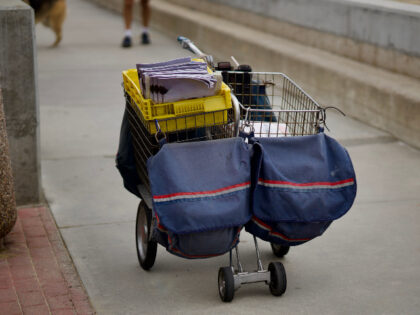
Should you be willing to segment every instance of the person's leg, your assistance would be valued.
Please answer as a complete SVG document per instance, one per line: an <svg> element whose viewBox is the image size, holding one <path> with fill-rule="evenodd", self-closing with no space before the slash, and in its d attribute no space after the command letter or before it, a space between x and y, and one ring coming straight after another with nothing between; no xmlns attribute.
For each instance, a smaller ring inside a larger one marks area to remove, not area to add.
<svg viewBox="0 0 420 315"><path fill-rule="evenodd" d="M122 47L130 47L131 45L131 33L132 15L134 0L124 0L123 14L125 26L125 35L122 43Z"/></svg>
<svg viewBox="0 0 420 315"><path fill-rule="evenodd" d="M141 11L142 23L143 27L148 28L150 20L150 16L151 12L149 4L149 0L141 0Z"/></svg>
<svg viewBox="0 0 420 315"><path fill-rule="evenodd" d="M124 16L125 28L126 30L130 30L131 28L132 19L132 15L134 0L124 0L123 15Z"/></svg>
<svg viewBox="0 0 420 315"><path fill-rule="evenodd" d="M141 0L141 15L143 28L141 38L141 43L144 44L149 44L150 40L148 30L150 20L151 12L149 4L149 0Z"/></svg>

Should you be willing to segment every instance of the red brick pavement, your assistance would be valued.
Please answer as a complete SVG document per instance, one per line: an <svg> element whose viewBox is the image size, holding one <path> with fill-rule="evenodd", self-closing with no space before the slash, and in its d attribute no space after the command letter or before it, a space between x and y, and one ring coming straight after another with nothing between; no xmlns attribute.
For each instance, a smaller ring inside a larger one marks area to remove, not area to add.
<svg viewBox="0 0 420 315"><path fill-rule="evenodd" d="M5 249L0 250L0 315L27 314L41 315L46 314L95 314L85 291L62 240L59 232L48 208L44 207L18 208L18 219L14 228L5 239Z"/></svg>

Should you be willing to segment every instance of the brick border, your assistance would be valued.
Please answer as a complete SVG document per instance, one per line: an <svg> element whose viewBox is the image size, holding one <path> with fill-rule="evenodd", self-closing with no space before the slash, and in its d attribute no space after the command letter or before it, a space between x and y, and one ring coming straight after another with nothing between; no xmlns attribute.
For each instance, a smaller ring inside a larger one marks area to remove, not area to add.
<svg viewBox="0 0 420 315"><path fill-rule="evenodd" d="M66 248L49 209L43 205L39 207L23 208L18 209L18 219L12 231L5 239L5 249L0 252L0 314L95 314L85 290Z"/></svg>

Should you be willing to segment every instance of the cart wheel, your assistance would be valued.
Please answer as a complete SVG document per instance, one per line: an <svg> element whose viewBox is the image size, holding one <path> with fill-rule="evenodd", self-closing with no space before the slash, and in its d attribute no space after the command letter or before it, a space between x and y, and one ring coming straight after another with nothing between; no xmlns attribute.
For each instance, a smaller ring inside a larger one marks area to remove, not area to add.
<svg viewBox="0 0 420 315"><path fill-rule="evenodd" d="M154 263L156 258L157 248L157 242L155 241L149 240L149 235L151 232L151 210L147 208L147 207L144 201L141 201L138 207L136 222L136 246L138 259L141 266L144 270L148 270L152 267Z"/></svg>
<svg viewBox="0 0 420 315"><path fill-rule="evenodd" d="M273 254L278 257L282 257L286 255L289 252L290 246L286 245L281 245L273 243L271 243L271 246Z"/></svg>
<svg viewBox="0 0 420 315"><path fill-rule="evenodd" d="M275 296L281 296L286 291L287 283L286 273L283 264L280 262L271 262L268 267L268 269L270 273L270 282L269 286L271 294Z"/></svg>
<svg viewBox="0 0 420 315"><path fill-rule="evenodd" d="M219 269L218 278L218 283L219 293L220 297L223 302L230 302L233 300L234 296L234 279L233 272L231 267L222 267Z"/></svg>

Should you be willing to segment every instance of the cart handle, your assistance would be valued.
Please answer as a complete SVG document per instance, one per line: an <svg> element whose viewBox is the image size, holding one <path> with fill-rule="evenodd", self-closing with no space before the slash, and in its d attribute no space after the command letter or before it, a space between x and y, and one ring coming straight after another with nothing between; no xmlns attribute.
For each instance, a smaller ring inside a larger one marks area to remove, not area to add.
<svg viewBox="0 0 420 315"><path fill-rule="evenodd" d="M183 49L186 49L201 58L205 59L208 65L211 69L214 69L214 64L213 57L204 53L189 39L183 36L178 36L177 39Z"/></svg>
<svg viewBox="0 0 420 315"><path fill-rule="evenodd" d="M183 36L178 36L177 39L180 44L182 48L186 49L195 54L200 56L205 54L191 41L191 40Z"/></svg>

